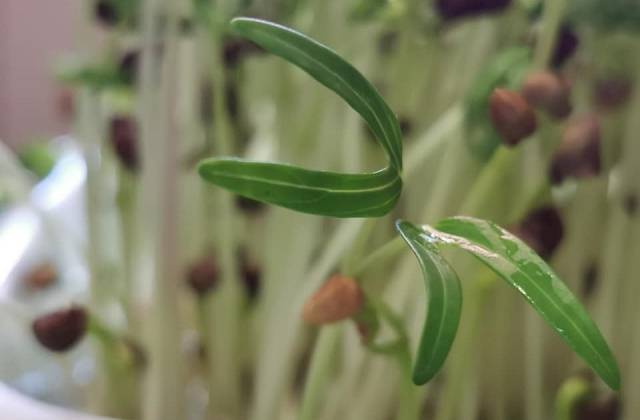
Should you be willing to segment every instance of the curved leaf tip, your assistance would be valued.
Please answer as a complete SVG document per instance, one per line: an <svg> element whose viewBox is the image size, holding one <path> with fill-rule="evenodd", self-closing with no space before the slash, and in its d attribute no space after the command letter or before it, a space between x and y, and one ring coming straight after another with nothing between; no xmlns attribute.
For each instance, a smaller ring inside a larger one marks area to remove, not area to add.
<svg viewBox="0 0 640 420"><path fill-rule="evenodd" d="M387 155L390 164L385 168L374 173L346 174L324 171L314 171L283 164L254 162L230 158L209 159L201 163L198 169L200 176L207 181L245 197L306 213L335 217L379 217L385 215L395 206L401 191L402 145L399 124L394 114L373 86L350 64L329 48L297 31L268 21L250 18L234 18L229 25L236 33L302 69L319 82L339 95L357 112L364 118Z"/></svg>
<svg viewBox="0 0 640 420"><path fill-rule="evenodd" d="M291 28L268 21L254 18L238 17L231 21L230 26L237 34L250 40L270 52L299 67L319 82L340 96L357 112L362 116L389 157L390 164L400 172L402 168L402 137L399 124L395 115L371 83L355 68L329 47Z"/></svg>
<svg viewBox="0 0 640 420"><path fill-rule="evenodd" d="M462 308L462 291L459 279L453 269L441 255L438 249L421 229L406 221L398 220L396 224L396 229L411 249L418 260L422 273L427 296L427 312L417 352L413 370L412 379L416 385L422 385L429 381L439 372L447 357L456 335Z"/></svg>
<svg viewBox="0 0 640 420"><path fill-rule="evenodd" d="M388 213L395 205L401 192L402 182L395 169L390 167L373 173L357 174L346 174L324 171L313 171L284 164L255 162L232 158L210 158L201 162L197 169L201 177L211 183L249 198L306 213L335 217L379 217Z"/></svg>

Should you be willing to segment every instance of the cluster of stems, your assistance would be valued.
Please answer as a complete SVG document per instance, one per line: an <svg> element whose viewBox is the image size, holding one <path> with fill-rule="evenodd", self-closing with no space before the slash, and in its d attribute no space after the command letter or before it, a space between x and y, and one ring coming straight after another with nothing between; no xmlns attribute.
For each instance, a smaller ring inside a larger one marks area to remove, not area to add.
<svg viewBox="0 0 640 420"><path fill-rule="evenodd" d="M491 419L572 419L579 403L606 392L586 379L567 392L564 384L580 366L560 344L543 333L540 320L496 286L495 275L457 254L452 257L461 276L473 280L465 284L463 321L451 355L441 374L424 388L411 384L411 359L425 310L415 262L389 227L398 216L428 224L453 214L483 217L511 227L550 261L576 294L589 304L628 377L629 392L640 387L639 336L640 315L636 303L640 226L637 217L640 119L640 88L613 109L591 92L615 71L640 87L640 62L637 58L612 71L594 59L612 44L633 54L632 40L602 37L585 28L576 54L558 68L558 43L566 17L565 0L544 1L542 14L534 18L527 2L495 2L487 11L461 11L444 2L401 0L366 18L354 13L354 2L138 0L135 18L118 21L108 13L104 56L125 57L133 47L138 57L128 60L126 82L104 88L87 85L76 89L77 137L82 140L87 163L88 259L91 275L90 310L100 368L91 409L114 417L156 420L187 418L269 420L286 418L321 419L477 420L483 412ZM195 162L209 156L239 156L355 173L375 167L382 158L357 114L336 103L317 83L294 68L234 39L225 26L231 17L244 13L270 18L297 28L336 48L376 85L405 125L403 195L393 214L375 219L329 219L247 202L204 183L197 175ZM469 145L468 93L498 53L515 45L532 50L521 79L486 101L481 118L505 140L488 156L477 156ZM544 114L545 102L522 86L523 77L534 74L562 75L561 89L573 105L558 118ZM597 168L584 161L593 155L593 149L576 153L566 134L573 119L589 113L598 119ZM329 306L308 299L335 273L349 278L337 300L357 310L320 313ZM120 337L134 337L146 361L143 365L120 363ZM87 52L93 48L93 9L81 29ZM529 106L526 131L512 125L515 108ZM640 400L623 394L622 403L629 419L640 412ZM559 152L563 159L561 185L549 175ZM124 315L118 322L108 317L115 303ZM536 26L534 46L523 42ZM369 342L367 336L374 328L381 341ZM110 2L98 2L103 18ZM514 87L528 100L513 99ZM379 324L367 317L374 307Z"/></svg>

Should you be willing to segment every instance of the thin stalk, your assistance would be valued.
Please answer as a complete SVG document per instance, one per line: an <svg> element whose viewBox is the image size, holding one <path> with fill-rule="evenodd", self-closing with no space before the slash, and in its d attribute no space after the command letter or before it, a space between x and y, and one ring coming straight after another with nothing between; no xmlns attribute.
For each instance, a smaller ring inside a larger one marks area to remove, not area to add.
<svg viewBox="0 0 640 420"><path fill-rule="evenodd" d="M400 392L399 399L398 420L417 420L420 416L420 410L421 406L419 396L420 398L419 388L414 385L411 379L412 375L411 356L408 348L405 344L401 349L396 356L400 369Z"/></svg>
<svg viewBox="0 0 640 420"><path fill-rule="evenodd" d="M101 205L101 197L105 190L103 171L100 159L100 140L102 136L102 114L97 95L86 87L79 95L80 110L78 123L79 137L84 139L83 150L87 168L86 181L86 209L88 228L88 245L87 254L90 277L90 305L95 313L99 314L113 295L111 279L105 276L107 261L105 255L105 250L107 242L104 225L104 210ZM98 350L98 362L99 380L97 384L97 390L91 394L98 396L96 400L91 402L99 412L115 412L122 403L115 394L113 386L117 383L117 374L110 361L110 349L99 343Z"/></svg>
<svg viewBox="0 0 640 420"><path fill-rule="evenodd" d="M214 189L209 187L211 196L208 203L209 212L213 212L215 207L219 208L216 223L216 237L211 239L216 244L222 276L221 286L215 297L206 303L211 306L207 311L209 315L208 325L216 334L209 334L210 340L207 344L211 350L209 392L211 401L210 409L221 410L236 416L241 408L240 397L240 365L239 352L240 312L242 305L242 297L235 256L237 239L234 231L235 221L232 196L228 192L220 191L213 195ZM221 44L222 34L214 27L210 35L209 53L215 59L211 65L211 75L213 86L214 113L213 117L215 138L214 147L217 153L224 156L232 155L232 147L234 136L227 110L225 73L222 62Z"/></svg>
<svg viewBox="0 0 640 420"><path fill-rule="evenodd" d="M623 280L623 267L629 247L629 230L630 222L628 217L621 205L622 195L630 194L637 197L640 192L637 186L637 180L639 172L637 163L640 156L640 149L635 138L639 128L637 119L630 117L627 123L623 142L622 159L619 172L610 176L610 183L615 182L613 176L621 180L617 200L610 202L608 229L603 252L603 272L602 278L606 280L602 284L601 293L598 308L598 313L602 331L605 337L612 337L615 325L616 310L619 304L620 295L622 291L618 288ZM630 116L636 115L640 109L640 90L637 86L637 82L629 112Z"/></svg>
<svg viewBox="0 0 640 420"><path fill-rule="evenodd" d="M134 334L139 330L139 321L136 315L135 288L134 256L137 249L136 243L137 207L137 180L134 175L129 173L124 169L120 168L119 173L119 187L117 205L120 220L123 266L123 291L122 289L123 304L130 330Z"/></svg>
<svg viewBox="0 0 640 420"><path fill-rule="evenodd" d="M566 9L566 0L548 0L544 2L544 8L538 43L534 52L534 68L543 69L547 67L552 56L559 28Z"/></svg>
<svg viewBox="0 0 640 420"><path fill-rule="evenodd" d="M341 325L323 327L320 331L314 349L304 388L298 420L313 420L317 419L323 399L330 380L331 367L334 362L334 358L342 329Z"/></svg>
<svg viewBox="0 0 640 420"><path fill-rule="evenodd" d="M544 396L543 369L544 365L543 350L543 339L541 322L531 310L525 312L525 381L526 385L525 402L526 420L536 420L544 417ZM538 69L546 69L550 63L561 23L566 7L566 0L554 0L552 1L545 1L540 33L534 53L533 68ZM540 143L541 150L546 152L551 150L552 143Z"/></svg>
<svg viewBox="0 0 640 420"><path fill-rule="evenodd" d="M625 418L631 419L634 413L640 413L640 399L636 397L636 392L640 387L640 359L637 354L640 354L640 306L636 303L629 311L630 318L628 320L633 326L627 339L626 347L628 347L628 364L624 370L627 374L624 382L622 402L623 406L623 413L627 413ZM628 266L627 272L636 274L640 268L640 242L637 238L633 243L630 258L627 260ZM634 281L632 275L629 278L629 284L626 288L629 293L635 293L631 296L636 297L640 291L637 281ZM640 232L640 226L636 220L634 228L634 233Z"/></svg>
<svg viewBox="0 0 640 420"><path fill-rule="evenodd" d="M361 263L354 268L352 272L348 273L350 276L357 277L361 276L367 271L396 257L407 248L404 242L400 236L397 236L392 239L372 252L367 257L363 258Z"/></svg>
<svg viewBox="0 0 640 420"><path fill-rule="evenodd" d="M263 371L259 372L257 388L260 392L250 418L255 419L270 419L274 417L277 406L278 398L285 384L289 373L291 359L295 348L296 338L302 330L301 309L305 300L329 275L358 234L364 222L364 219L353 219L339 222L332 235L326 242L323 252L303 277L305 280L300 289L296 290L287 302L287 306L282 309L286 316L275 318L281 323L273 326L273 331L278 331L277 337L269 337L269 341L264 349Z"/></svg>
<svg viewBox="0 0 640 420"><path fill-rule="evenodd" d="M181 383L180 330L178 307L177 303L179 270L177 262L177 183L178 171L177 142L172 107L173 88L175 73L177 42L175 7L168 6L166 18L166 39L162 39L159 27L159 13L160 5L158 0L145 0L142 5L142 25L143 33L140 93L141 139L144 161L142 177L146 195L145 212L147 225L145 233L153 256L151 305L148 318L149 336L149 365L146 392L143 408L143 418L149 420L166 420L180 418L183 414L183 387ZM163 45L163 63L158 63L157 46L161 41Z"/></svg>
<svg viewBox="0 0 640 420"><path fill-rule="evenodd" d="M460 210L461 214L483 217L482 213L486 213L488 204L492 204L492 198L498 193L495 188L503 182L505 177L511 169L517 158L518 154L518 150L509 149L505 147L501 147L495 153L489 164L483 169L463 203Z"/></svg>
<svg viewBox="0 0 640 420"><path fill-rule="evenodd" d="M636 280L636 276L640 269L640 240L638 240L640 233L640 221L634 220L631 227L631 237L636 239L631 242L628 257L625 262L626 270L626 281L623 287L625 295L628 299L628 304L623 306L623 311L620 318L627 328L623 330L618 330L616 336L619 340L615 343L622 369L625 373L621 399L626 420L633 418L633 413L640 413L640 400L636 396L636 390L640 389L640 359L638 355L640 351L640 307L637 303L636 299L640 292L640 286Z"/></svg>
<svg viewBox="0 0 640 420"><path fill-rule="evenodd" d="M610 304L616 311L616 317L612 332L615 339L613 346L620 361L622 370L632 372L634 382L640 373L630 371L638 354L631 348L628 337L636 334L640 319L637 314L637 304L636 297L639 290L636 279L639 243L637 234L640 229L640 223L638 219L638 211L624 205L628 229L625 247L626 258L620 262L626 267L619 277L620 283L616 285L618 290L618 300ZM620 189L617 199L618 205L633 200L637 200L640 195L638 160L640 159L640 147L637 141L637 134L640 129L640 123L636 117L640 111L640 75L636 77L627 120L624 126L623 149L620 165ZM636 76L640 67L640 59L634 59ZM633 399L629 393L624 396ZM633 411L626 411L626 413L636 413ZM624 389L630 390L633 388L625 387ZM603 278L608 283L609 278Z"/></svg>
<svg viewBox="0 0 640 420"><path fill-rule="evenodd" d="M455 131L460 128L462 123L463 113L460 105L453 105L441 115L421 137L417 139L407 150L403 176L406 181L414 178L421 165L427 160L439 152Z"/></svg>
<svg viewBox="0 0 640 420"><path fill-rule="evenodd" d="M543 392L544 388L543 375L544 360L542 340L543 336L542 322L533 310L528 308L525 312L525 332L524 330L525 350L524 354L525 362L525 377L524 381L525 389L525 399L524 403L526 420L538 420L544 418L544 403Z"/></svg>
<svg viewBox="0 0 640 420"><path fill-rule="evenodd" d="M483 291L486 291L486 278L493 282L493 274L489 274L485 273L485 277L479 279L471 285L468 296L465 296L465 306L463 316L468 321L461 325L460 330L456 339L456 354L451 357L450 364L450 368L447 373L447 378L434 419L437 420L449 420L455 418L455 412L465 387L466 374L471 367L471 361L470 352L472 351L475 334L481 315L482 302L484 301L484 295Z"/></svg>

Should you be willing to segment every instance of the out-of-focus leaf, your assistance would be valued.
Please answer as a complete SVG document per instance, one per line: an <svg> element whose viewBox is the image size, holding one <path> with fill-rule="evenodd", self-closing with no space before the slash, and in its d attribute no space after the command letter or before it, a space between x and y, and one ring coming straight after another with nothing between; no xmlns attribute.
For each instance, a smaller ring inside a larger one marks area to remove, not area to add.
<svg viewBox="0 0 640 420"><path fill-rule="evenodd" d="M599 29L607 31L616 31L623 30L640 31L640 2L625 0L572 0L569 4L567 15L568 19L574 22L590 24Z"/></svg>
<svg viewBox="0 0 640 420"><path fill-rule="evenodd" d="M489 117L489 98L493 90L497 87L517 88L530 63L531 52L529 48L521 47L515 47L507 50L500 54L481 71L471 86L465 102L465 116L466 140L471 152L481 160L488 160L496 149L501 143L500 137L493 126Z"/></svg>
<svg viewBox="0 0 640 420"><path fill-rule="evenodd" d="M593 370L613 389L619 389L620 383L619 371L614 357L598 328L578 301L571 292L544 261L532 250L515 236L491 222L467 217L454 217L443 220L436 225L436 229L425 227L427 238L433 241L458 247L472 254L518 291L542 317Z"/></svg>
<svg viewBox="0 0 640 420"><path fill-rule="evenodd" d="M62 82L74 85L81 85L97 89L114 88L127 86L122 75L115 66L103 65L85 65L83 66L65 68L58 72L58 77Z"/></svg>
<svg viewBox="0 0 640 420"><path fill-rule="evenodd" d="M231 23L232 29L240 35L301 68L321 83L338 94L365 119L389 158L389 166L379 172L360 174L344 174L322 171L314 171L283 164L251 162L239 159L215 158L204 160L199 167L200 175L209 182L246 197L303 212L336 217L374 217L384 215L394 207L401 190L402 147L400 129L396 118L382 98L373 87L358 71L327 47L293 30L270 22L247 18L236 18Z"/></svg>
<svg viewBox="0 0 640 420"><path fill-rule="evenodd" d="M446 260L442 257L439 250L429 239L421 229L406 221L399 221L395 223L397 230L412 250L420 264L428 297L426 317L413 369L413 380L415 384L421 385L429 381L440 370L449 352L458 328L462 304L462 292L458 277Z"/></svg>
<svg viewBox="0 0 640 420"><path fill-rule="evenodd" d="M383 13L388 5L388 0L356 0L351 8L349 16L355 20L369 20L375 18Z"/></svg>
<svg viewBox="0 0 640 420"><path fill-rule="evenodd" d="M252 199L277 205L301 212L337 217L372 217L381 216L389 212L395 204L402 188L402 182L394 168L388 168L374 173L358 174L344 174L321 171L314 171L283 164L254 162L232 159L206 159L199 164L199 172L202 178L217 185Z"/></svg>
<svg viewBox="0 0 640 420"><path fill-rule="evenodd" d="M37 143L36 143L25 146L19 153L19 158L24 167L31 171L40 179L46 177L54 166L55 164L55 159L45 144Z"/></svg>

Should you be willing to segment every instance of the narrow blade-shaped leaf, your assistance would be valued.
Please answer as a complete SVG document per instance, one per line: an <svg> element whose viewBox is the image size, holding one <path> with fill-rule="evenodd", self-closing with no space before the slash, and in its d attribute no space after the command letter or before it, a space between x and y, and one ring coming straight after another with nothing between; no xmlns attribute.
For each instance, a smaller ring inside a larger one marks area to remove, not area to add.
<svg viewBox="0 0 640 420"><path fill-rule="evenodd" d="M446 260L442 257L437 247L429 241L423 231L411 223L404 221L397 221L396 228L416 256L422 270L428 299L427 306L427 312L413 370L413 380L415 384L421 385L427 382L439 371L447 357L456 334L460 318L462 303L462 291L458 277Z"/></svg>
<svg viewBox="0 0 640 420"><path fill-rule="evenodd" d="M363 116L387 154L390 162L389 167L373 173L355 174L342 174L333 172L308 170L284 164L249 162L245 160L223 158L204 160L199 167L199 172L205 180L244 196L302 212L335 217L373 217L385 215L394 207L401 190L402 147L400 130L397 120L382 98L368 81L353 67L327 47L293 30L270 22L247 18L238 18L231 21L231 26L236 32L304 70L318 81L338 94L355 110Z"/></svg>
<svg viewBox="0 0 640 420"><path fill-rule="evenodd" d="M402 167L402 152L401 133L397 119L380 95L366 78L351 65L328 47L294 30L271 22L249 18L237 18L231 21L231 26L235 32L249 39L270 52L281 57L302 69L321 83L338 94L355 110L363 117L388 155L391 163L399 172Z"/></svg>
<svg viewBox="0 0 640 420"><path fill-rule="evenodd" d="M345 174L321 171L314 171L283 164L254 162L235 159L214 159L203 160L199 166L199 172L202 178L217 185L253 199L281 206L301 212L337 217L377 217L388 213L394 206L400 194L402 182L395 169L390 167L374 173L356 174Z"/></svg>
<svg viewBox="0 0 640 420"><path fill-rule="evenodd" d="M619 389L620 383L619 369L612 353L596 325L576 298L545 262L532 250L515 236L491 222L467 217L454 217L443 220L436 225L437 230L425 227L429 239L442 243L454 245L471 253L516 289L567 343L579 356L583 358L604 381L613 389Z"/></svg>

